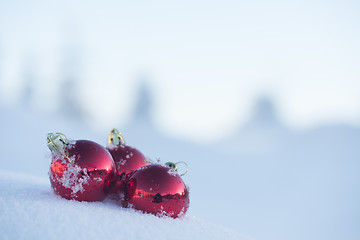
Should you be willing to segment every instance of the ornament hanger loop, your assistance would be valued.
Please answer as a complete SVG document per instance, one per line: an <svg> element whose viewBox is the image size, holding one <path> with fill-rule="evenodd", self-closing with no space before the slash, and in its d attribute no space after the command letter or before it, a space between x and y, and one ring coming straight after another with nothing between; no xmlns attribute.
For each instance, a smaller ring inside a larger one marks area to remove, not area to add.
<svg viewBox="0 0 360 240"><path fill-rule="evenodd" d="M174 163L172 162L166 162L165 165L169 167L178 172L178 165L180 164L184 164L186 168L185 172L181 173L178 174L181 176L185 175L188 171L188 167L186 163L186 162L181 161L181 162Z"/></svg>
<svg viewBox="0 0 360 240"><path fill-rule="evenodd" d="M68 142L67 141L66 135L62 133L48 133L47 136L48 147L50 150L51 151L56 151L61 155L67 159L72 163L74 163L74 161L70 159L66 150L65 151L65 146L66 146Z"/></svg>
<svg viewBox="0 0 360 240"><path fill-rule="evenodd" d="M108 136L108 145L114 144L115 146L124 145L126 144L124 137L122 135L117 129L113 128L110 132L110 134Z"/></svg>

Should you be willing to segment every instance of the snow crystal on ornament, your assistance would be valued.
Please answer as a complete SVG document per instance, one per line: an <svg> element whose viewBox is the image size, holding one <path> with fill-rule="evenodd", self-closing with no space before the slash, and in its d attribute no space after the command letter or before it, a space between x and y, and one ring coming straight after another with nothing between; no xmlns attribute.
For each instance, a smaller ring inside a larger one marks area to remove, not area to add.
<svg viewBox="0 0 360 240"><path fill-rule="evenodd" d="M135 209L135 208L134 204L130 203L128 203L128 208Z"/></svg>
<svg viewBox="0 0 360 240"><path fill-rule="evenodd" d="M84 185L89 183L90 177L87 172L86 168L82 169L82 168L76 165L70 165L64 172L62 178L58 179L61 184L66 188L70 188L72 191L72 195L76 195L76 193L80 191L81 193L85 191L84 190L83 184ZM78 176L81 175L81 177Z"/></svg>
<svg viewBox="0 0 360 240"><path fill-rule="evenodd" d="M120 159L119 163L118 161L118 165L125 165L127 161L123 159ZM119 171L121 170L119 169L118 169Z"/></svg>
<svg viewBox="0 0 360 240"><path fill-rule="evenodd" d="M102 178L100 177L94 178L95 181L101 182L102 180Z"/></svg>
<svg viewBox="0 0 360 240"><path fill-rule="evenodd" d="M179 218L183 217L185 214L185 207L183 207L178 215Z"/></svg>
<svg viewBox="0 0 360 240"><path fill-rule="evenodd" d="M125 194L124 193L120 193L119 196L121 201L125 201Z"/></svg>
<svg viewBox="0 0 360 240"><path fill-rule="evenodd" d="M137 171L144 169L149 165L145 165L145 166L138 168Z"/></svg>
<svg viewBox="0 0 360 240"><path fill-rule="evenodd" d="M76 156L74 155L69 158L74 162L76 161Z"/></svg>
<svg viewBox="0 0 360 240"><path fill-rule="evenodd" d="M175 215L176 214L172 211L173 212L166 212L163 207L164 206L161 206L160 211L160 212L155 215L158 217L171 217Z"/></svg>
<svg viewBox="0 0 360 240"><path fill-rule="evenodd" d="M177 177L178 175L177 171L173 170L175 169L170 168L167 173L172 176Z"/></svg>
<svg viewBox="0 0 360 240"><path fill-rule="evenodd" d="M109 144L107 147L108 150L112 150L116 148L116 146L112 143L113 144Z"/></svg>

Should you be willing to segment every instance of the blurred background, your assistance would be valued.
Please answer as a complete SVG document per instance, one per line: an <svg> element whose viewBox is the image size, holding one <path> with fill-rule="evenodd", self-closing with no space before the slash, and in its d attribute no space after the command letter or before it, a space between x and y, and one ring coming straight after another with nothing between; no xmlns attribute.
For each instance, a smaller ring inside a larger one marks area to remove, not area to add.
<svg viewBox="0 0 360 240"><path fill-rule="evenodd" d="M63 1L0 1L0 139L1 169L46 177L50 160L45 137L48 132L63 132L71 139L90 139L105 145L108 132L114 127L122 131L128 144L137 148L150 158L165 161L187 161L190 172L183 177L190 187L191 201L190 214L214 223L226 226L257 239L360 239L360 176L360 3L356 1L175 1Z"/></svg>

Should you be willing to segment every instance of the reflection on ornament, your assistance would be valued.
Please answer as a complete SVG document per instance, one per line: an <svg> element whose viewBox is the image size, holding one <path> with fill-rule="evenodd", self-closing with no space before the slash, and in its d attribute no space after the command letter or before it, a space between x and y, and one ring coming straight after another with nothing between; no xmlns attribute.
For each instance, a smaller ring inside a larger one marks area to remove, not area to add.
<svg viewBox="0 0 360 240"><path fill-rule="evenodd" d="M189 193L188 188L183 181L178 173L171 168L157 164L151 164L137 170L128 180L125 189L125 195L121 202L123 207L131 207L137 210L161 216L166 216L176 218L185 214L189 206Z"/></svg>

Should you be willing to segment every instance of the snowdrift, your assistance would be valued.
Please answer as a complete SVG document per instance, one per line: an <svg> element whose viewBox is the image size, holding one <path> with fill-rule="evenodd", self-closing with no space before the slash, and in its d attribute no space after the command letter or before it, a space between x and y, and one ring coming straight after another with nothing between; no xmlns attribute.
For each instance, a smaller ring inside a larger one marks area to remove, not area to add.
<svg viewBox="0 0 360 240"><path fill-rule="evenodd" d="M248 239L231 230L208 223L193 216L187 215L181 219L161 218L148 214L144 214L131 209L122 208L112 201L108 200L101 202L79 202L71 200L66 200L54 194L47 179L6 171L0 170L0 234L2 239L139 239L182 239L230 239Z"/></svg>

